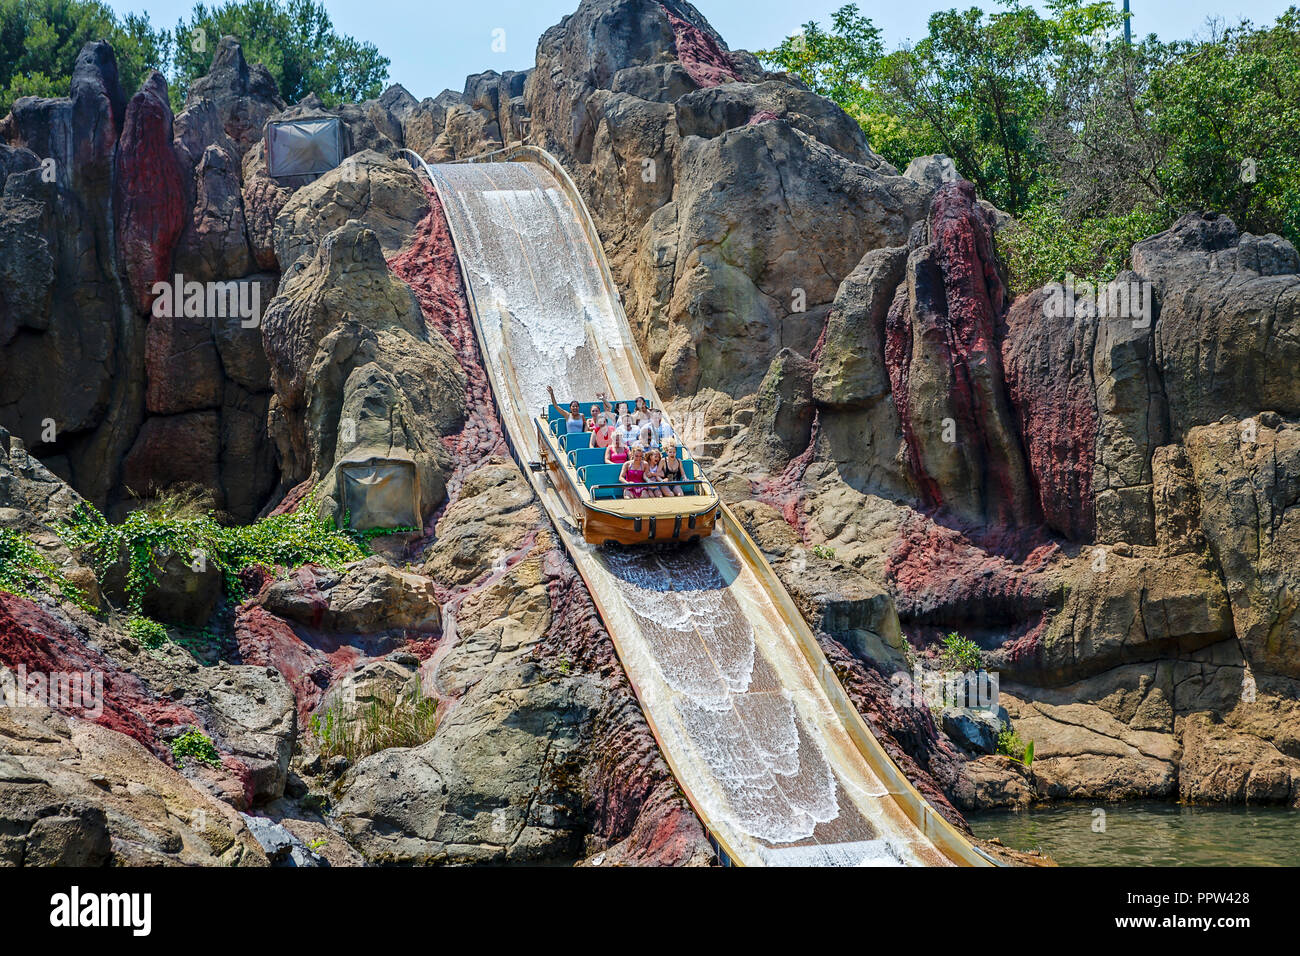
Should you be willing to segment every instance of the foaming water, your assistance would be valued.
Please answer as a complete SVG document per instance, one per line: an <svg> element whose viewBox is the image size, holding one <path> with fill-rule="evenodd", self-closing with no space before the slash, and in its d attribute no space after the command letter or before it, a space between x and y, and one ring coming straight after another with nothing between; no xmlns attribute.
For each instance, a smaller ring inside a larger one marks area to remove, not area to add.
<svg viewBox="0 0 1300 956"><path fill-rule="evenodd" d="M615 548L601 549L598 557L608 569L628 610L638 618L664 683L677 694L672 703L682 727L712 769L738 824L751 835L775 844L811 838L818 824L835 819L839 812L834 774L802 727L790 695L771 678L755 685L757 650L753 628L727 588L739 569L730 551L720 552L721 567L704 547L692 546L671 552Z"/></svg>

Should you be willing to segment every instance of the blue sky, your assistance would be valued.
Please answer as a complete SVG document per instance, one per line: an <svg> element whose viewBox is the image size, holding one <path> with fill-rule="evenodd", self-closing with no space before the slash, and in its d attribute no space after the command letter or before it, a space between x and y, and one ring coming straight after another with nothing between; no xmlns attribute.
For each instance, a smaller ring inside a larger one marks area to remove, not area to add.
<svg viewBox="0 0 1300 956"><path fill-rule="evenodd" d="M375 44L391 60L390 81L402 82L417 98L435 95L445 88L462 89L466 75L489 69L500 71L532 67L537 40L543 31L577 8L579 0L425 0L324 0L338 30ZM826 23L831 12L848 0L693 0L731 47L755 50L773 46L810 19ZM1166 40L1188 38L1203 32L1206 17L1217 16L1232 22L1244 17L1260 24L1272 21L1295 0L1239 0L1230 4L1222 0L1133 0L1133 30L1138 36L1154 32ZM934 10L975 5L993 10L994 0L910 3L859 1L859 8L883 30L887 48L924 35L927 18ZM107 0L118 13L146 11L156 26L171 27L193 7L193 0ZM495 30L504 30L504 52L493 51Z"/></svg>

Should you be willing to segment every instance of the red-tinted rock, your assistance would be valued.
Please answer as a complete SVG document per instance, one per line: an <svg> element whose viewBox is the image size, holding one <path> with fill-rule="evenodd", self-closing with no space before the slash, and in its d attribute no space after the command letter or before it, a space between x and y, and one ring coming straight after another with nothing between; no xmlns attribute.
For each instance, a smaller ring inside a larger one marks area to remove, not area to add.
<svg viewBox="0 0 1300 956"><path fill-rule="evenodd" d="M1007 314L1001 350L1008 393L1024 445L1038 503L1047 525L1074 541L1092 541L1094 529L1093 478L1098 430L1098 418L1093 380L1093 356L1097 321L1081 317L1054 316L1046 307L1048 295L1042 290L1016 300Z"/></svg>
<svg viewBox="0 0 1300 956"><path fill-rule="evenodd" d="M387 261L392 273L405 282L415 294L426 324L439 333L451 345L466 376L465 406L467 411L463 427L442 439L452 455L456 470L447 479L447 500L454 501L464 476L492 455L507 455L502 426L486 372L480 356L455 248L441 203L432 187L424 183L431 210L420 224L410 248Z"/></svg>
<svg viewBox="0 0 1300 956"><path fill-rule="evenodd" d="M148 312L154 298L151 290L154 283L169 279L172 251L184 224L184 192L180 174L172 149L172 114L168 101L166 83L161 74L154 71L126 107L125 122L118 148L115 184L116 221L119 255L127 273L135 306L142 313Z"/></svg>
<svg viewBox="0 0 1300 956"><path fill-rule="evenodd" d="M159 734L158 729L198 724L199 720L191 710L159 696L139 677L87 642L86 635L63 619L31 601L0 591L0 663L15 673L21 665L28 675L103 675L102 713L95 715L82 709L56 705L53 709L75 716L81 716L134 738L164 760L170 760L169 749Z"/></svg>
<svg viewBox="0 0 1300 956"><path fill-rule="evenodd" d="M947 509L963 521L1025 527L1035 521L1036 509L1005 392L995 326L1005 306L1005 288L997 270L991 217L978 203L972 183L961 181L945 185L934 195L929 220L929 243L910 254L905 285L900 288L887 317L885 355L911 473L926 504Z"/></svg>
<svg viewBox="0 0 1300 956"><path fill-rule="evenodd" d="M702 88L713 87L725 82L738 80L737 69L732 58L712 32L707 32L698 25L674 13L667 4L661 4L672 28L678 59L694 81Z"/></svg>
<svg viewBox="0 0 1300 956"><path fill-rule="evenodd" d="M255 604L247 604L240 607L236 615L235 628L241 659L245 663L277 668L289 683L296 699L300 724L305 727L308 716L317 705L331 682L339 675L351 669L357 660L356 655L345 655L343 660L334 662L322 651L306 643L290 624Z"/></svg>

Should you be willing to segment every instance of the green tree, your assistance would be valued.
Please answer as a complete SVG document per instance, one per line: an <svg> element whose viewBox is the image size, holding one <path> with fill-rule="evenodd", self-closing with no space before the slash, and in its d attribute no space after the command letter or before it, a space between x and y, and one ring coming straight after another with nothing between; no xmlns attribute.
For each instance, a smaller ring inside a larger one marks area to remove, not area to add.
<svg viewBox="0 0 1300 956"><path fill-rule="evenodd" d="M1155 175L1162 197L1177 209L1210 209L1225 212L1244 230L1281 232L1294 242L1300 242L1300 10L1293 6L1270 29L1256 29L1246 21L1201 44L1179 44L1169 62L1154 72L1143 102L1152 117L1153 133L1168 145Z"/></svg>
<svg viewBox="0 0 1300 956"><path fill-rule="evenodd" d="M830 29L823 29L814 21L805 22L799 33L785 40L773 50L759 51L758 55L768 63L801 79L814 91L833 100L861 125L872 148L896 166L905 166L913 156L938 151L941 147L927 125L910 121L900 113L882 88L880 78L884 49L879 28L863 15L856 4L849 4L832 13Z"/></svg>
<svg viewBox="0 0 1300 956"><path fill-rule="evenodd" d="M69 93L72 71L78 54L85 43L105 39L114 47L122 87L129 94L135 91L149 69L166 70L170 54L170 34L153 29L146 14L130 14L121 23L106 5L96 0L0 0L0 116L8 113L14 101L21 96L65 96Z"/></svg>
<svg viewBox="0 0 1300 956"><path fill-rule="evenodd" d="M247 61L264 63L277 81L280 95L291 104L314 92L328 105L376 97L382 91L390 61L379 54L376 46L337 34L325 6L312 0L242 0L210 8L200 2L194 7L188 22L181 20L175 30L175 63L172 78L177 97L182 100L190 83L208 71L216 42L225 34L238 37Z"/></svg>

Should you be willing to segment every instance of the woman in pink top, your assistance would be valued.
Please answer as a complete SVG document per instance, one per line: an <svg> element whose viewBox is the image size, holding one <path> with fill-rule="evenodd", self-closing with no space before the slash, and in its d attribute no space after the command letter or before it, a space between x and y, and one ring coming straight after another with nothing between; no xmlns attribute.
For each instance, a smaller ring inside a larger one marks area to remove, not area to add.
<svg viewBox="0 0 1300 956"><path fill-rule="evenodd" d="M629 452L620 432L614 431L610 443L606 448L605 459L606 464L625 464L629 459Z"/></svg>
<svg viewBox="0 0 1300 956"><path fill-rule="evenodd" d="M644 451L638 446L632 449L631 458L624 465L620 474L620 481L628 485L645 485L647 466ZM641 498L648 489L628 487L624 491L624 497Z"/></svg>

